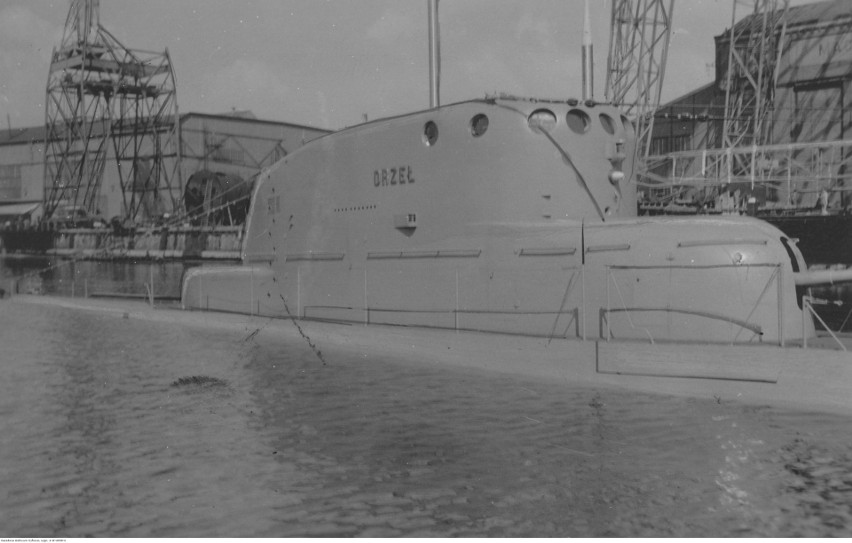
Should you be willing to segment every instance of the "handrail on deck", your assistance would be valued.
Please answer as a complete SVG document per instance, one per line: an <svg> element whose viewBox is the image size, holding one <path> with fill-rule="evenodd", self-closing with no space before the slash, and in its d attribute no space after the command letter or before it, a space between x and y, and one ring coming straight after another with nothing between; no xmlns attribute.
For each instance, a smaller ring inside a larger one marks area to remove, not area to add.
<svg viewBox="0 0 852 543"><path fill-rule="evenodd" d="M757 335L762 336L764 334L762 326L739 319L720 314L704 311L666 307L623 307L621 308L601 308L601 313L626 312L665 312L685 314L709 318L730 323L751 331ZM611 336L611 330L607 329Z"/></svg>
<svg viewBox="0 0 852 543"><path fill-rule="evenodd" d="M843 351L847 351L845 346L824 321L815 311L812 304L813 297L809 296L802 296L802 306L803 312L807 310L817 319L840 347ZM807 336L805 328L805 320L803 317L803 348L807 348Z"/></svg>

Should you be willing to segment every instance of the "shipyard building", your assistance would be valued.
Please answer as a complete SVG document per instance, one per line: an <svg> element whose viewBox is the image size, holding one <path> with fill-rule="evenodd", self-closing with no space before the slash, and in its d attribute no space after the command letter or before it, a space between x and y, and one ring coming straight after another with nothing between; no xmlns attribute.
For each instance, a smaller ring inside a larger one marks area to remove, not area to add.
<svg viewBox="0 0 852 543"><path fill-rule="evenodd" d="M139 205L139 216L152 219L167 213L180 213L186 207L186 191L194 175L204 172L234 181L248 181L261 170L310 141L330 132L324 129L296 124L256 119L250 112L233 112L221 115L194 113L180 114L178 125L179 143L173 152L163 154L161 168L172 173L167 194L158 193L159 201L154 202L145 200L151 191L137 190L132 180L123 179L120 168L127 170L127 166L117 161L113 152L107 153L94 211L105 220L125 216L129 205ZM45 178L45 144L47 131L44 126L25 128L10 128L0 133L0 226L9 222L32 223L40 219L50 181ZM136 171L145 172L145 164L137 164Z"/></svg>
<svg viewBox="0 0 852 543"><path fill-rule="evenodd" d="M777 210L818 206L821 193L828 196L828 207L835 211L848 209L852 203L852 172L849 164L852 150L847 144L852 138L852 11L849 0L832 0L790 7L782 17L782 13L752 14L738 20L734 27L715 37L716 77L714 81L662 106L656 113L649 156L670 158L651 161L658 180L667 180L687 188L679 193L684 197L711 200L735 185L744 195L757 198L759 207ZM735 160L717 160L725 166L714 171L713 155L706 150L722 150L728 148L738 148L743 159L740 172ZM756 93L754 87L747 93L741 83L749 77L756 81L760 74L771 83ZM730 138L730 127L741 121L753 132L737 140ZM755 120L760 99L767 106L757 133ZM759 26L764 16L770 17L771 26ZM758 41L754 36L767 28L769 32ZM730 73L728 67L734 61L742 64ZM759 152L749 155L748 148L759 146ZM733 35L735 40L734 57L730 46ZM766 54L758 55L762 46Z"/></svg>

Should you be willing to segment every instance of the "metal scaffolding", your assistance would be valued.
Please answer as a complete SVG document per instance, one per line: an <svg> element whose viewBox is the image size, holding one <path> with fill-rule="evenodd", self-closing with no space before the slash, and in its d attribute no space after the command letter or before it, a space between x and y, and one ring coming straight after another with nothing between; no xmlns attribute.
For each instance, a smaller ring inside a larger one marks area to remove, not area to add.
<svg viewBox="0 0 852 543"><path fill-rule="evenodd" d="M637 140L636 145L638 173L642 174L642 158L649 153L654 111L659 107L662 85L664 77L671 31L673 4L675 0L612 0L610 36L606 85L606 100L623 107L628 117L635 121Z"/></svg>
<svg viewBox="0 0 852 543"><path fill-rule="evenodd" d="M123 217L132 221L143 220L176 209L180 198L179 139L179 120L176 96L175 76L168 52L159 53L127 49L100 24L99 0L72 0L60 46L53 50L46 93L45 190L44 202L45 216L49 217L63 204L84 207L89 213L98 213L102 205L101 188L110 145L113 150L122 196Z"/></svg>
<svg viewBox="0 0 852 543"><path fill-rule="evenodd" d="M771 116L778 69L778 62L781 56L779 48L783 44L789 0L734 0L731 27L729 34L726 74L723 84L725 92L725 109L722 147L734 148L752 145L760 146L769 143L769 120ZM737 23L737 6L742 3L752 5L752 15Z"/></svg>

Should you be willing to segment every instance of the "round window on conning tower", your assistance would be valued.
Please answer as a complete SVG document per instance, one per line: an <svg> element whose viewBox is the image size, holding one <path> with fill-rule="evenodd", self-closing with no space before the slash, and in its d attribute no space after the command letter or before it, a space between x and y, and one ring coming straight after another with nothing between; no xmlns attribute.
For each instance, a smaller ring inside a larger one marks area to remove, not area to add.
<svg viewBox="0 0 852 543"><path fill-rule="evenodd" d="M432 121L428 121L424 126L423 137L423 141L426 146L433 146L436 142L438 138L438 128L436 124Z"/></svg>
<svg viewBox="0 0 852 543"><path fill-rule="evenodd" d="M605 113L602 113L598 116L602 126L607 133L611 135L614 135L616 131L616 123L614 119Z"/></svg>
<svg viewBox="0 0 852 543"><path fill-rule="evenodd" d="M470 125L471 133L474 137L478 137L483 135L487 130L489 125L489 121L488 117L484 114L476 114L471 120Z"/></svg>
<svg viewBox="0 0 852 543"><path fill-rule="evenodd" d="M577 134L585 134L589 129L591 123L589 115L584 111L580 109L572 109L567 113L566 120L570 129Z"/></svg>
<svg viewBox="0 0 852 543"><path fill-rule="evenodd" d="M625 130L626 135L629 137L633 137L634 133L634 128L633 124L626 116L622 115L621 118L622 124Z"/></svg>
<svg viewBox="0 0 852 543"><path fill-rule="evenodd" d="M530 114L528 121L529 126L534 130L539 130L549 132L553 130L557 123L556 115L551 111L547 109L539 109Z"/></svg>

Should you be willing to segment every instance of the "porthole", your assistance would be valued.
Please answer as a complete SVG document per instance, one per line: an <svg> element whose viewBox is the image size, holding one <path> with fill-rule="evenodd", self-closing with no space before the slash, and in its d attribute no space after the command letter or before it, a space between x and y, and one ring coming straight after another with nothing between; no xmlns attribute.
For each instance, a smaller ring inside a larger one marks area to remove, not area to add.
<svg viewBox="0 0 852 543"><path fill-rule="evenodd" d="M545 109L539 109L530 114L528 121L530 127L534 130L540 130L548 132L552 131L555 127L557 123L557 119L555 115L552 111Z"/></svg>
<svg viewBox="0 0 852 543"><path fill-rule="evenodd" d="M633 137L635 132L633 124L627 117L622 115L621 118L622 124L624 128L627 137Z"/></svg>
<svg viewBox="0 0 852 543"><path fill-rule="evenodd" d="M614 135L616 131L616 124L613 118L603 112L598 116L602 126L607 133L611 135Z"/></svg>
<svg viewBox="0 0 852 543"><path fill-rule="evenodd" d="M484 114L477 114L472 118L470 123L471 133L474 137L478 137L483 135L487 130L489 125L489 121L488 117Z"/></svg>
<svg viewBox="0 0 852 543"><path fill-rule="evenodd" d="M578 109L573 109L568 112L566 118L567 124L572 131L578 134L583 134L588 131L590 124L590 119L588 115L585 111Z"/></svg>
<svg viewBox="0 0 852 543"><path fill-rule="evenodd" d="M424 144L428 146L433 146L436 142L438 138L438 128L436 124L432 121L428 121L424 126L423 139Z"/></svg>

